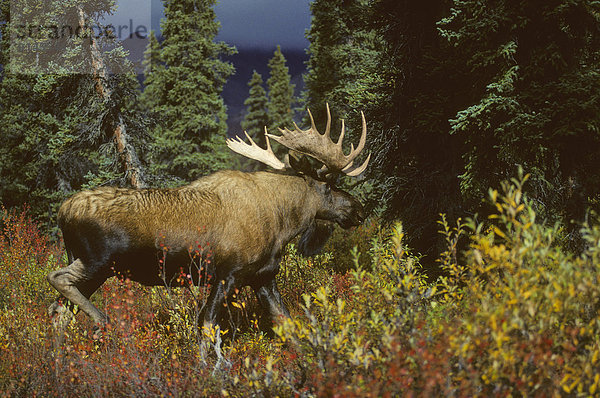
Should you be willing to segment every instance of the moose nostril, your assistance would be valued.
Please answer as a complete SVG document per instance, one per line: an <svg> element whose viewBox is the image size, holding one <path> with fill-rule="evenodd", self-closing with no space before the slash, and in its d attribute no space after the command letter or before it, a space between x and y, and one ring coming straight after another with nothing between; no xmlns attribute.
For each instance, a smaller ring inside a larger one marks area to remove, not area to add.
<svg viewBox="0 0 600 398"><path fill-rule="evenodd" d="M358 225L361 225L363 223L364 219L362 212L357 212L354 217Z"/></svg>
<svg viewBox="0 0 600 398"><path fill-rule="evenodd" d="M361 224L363 222L365 218L364 213L361 209L360 212L359 210L357 216Z"/></svg>

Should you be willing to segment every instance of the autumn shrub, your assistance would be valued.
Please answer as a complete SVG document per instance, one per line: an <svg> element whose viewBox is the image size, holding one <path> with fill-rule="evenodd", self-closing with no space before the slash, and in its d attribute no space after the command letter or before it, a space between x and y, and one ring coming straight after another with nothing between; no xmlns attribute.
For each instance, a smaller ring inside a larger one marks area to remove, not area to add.
<svg viewBox="0 0 600 398"><path fill-rule="evenodd" d="M369 269L371 265L371 260L368 254L371 247L371 240L381 234L381 226L380 221L376 218L372 218L366 220L363 224L350 230L344 230L340 228L335 228L332 235L323 248L323 252L328 253L331 257L329 268L339 274L343 274L354 269L354 258L352 252L354 248L361 254L358 259L358 262L362 268Z"/></svg>
<svg viewBox="0 0 600 398"><path fill-rule="evenodd" d="M470 223L469 228L473 232L467 256L467 262L460 273L462 293L450 295L449 303L460 312L459 323L449 340L455 368L452 376L453 382L469 385L471 389L485 395L556 395L572 393L579 395L596 395L600 379L599 355L600 317L600 281L599 277L600 229L597 223L584 225L581 232L588 246L582 255L576 256L561 249L560 225L547 226L537 220L535 213L523 194L523 184L527 178L523 177L503 184L501 194L494 190L490 190L490 202L496 209L489 224Z"/></svg>
<svg viewBox="0 0 600 398"><path fill-rule="evenodd" d="M27 206L20 211L0 208L0 225L2 229L0 233L0 278L0 302L14 306L16 299L21 304L30 300L37 303L47 298L51 288L48 286L40 288L40 282L45 281L46 272L56 265L62 256L62 251L50 242L49 238L41 233L35 222L29 216ZM12 297L13 292L19 293Z"/></svg>
<svg viewBox="0 0 600 398"><path fill-rule="evenodd" d="M439 226L448 246L438 259L445 275L433 282L425 278L418 260L405 245L401 223L366 234L360 249L351 249L345 271L337 272L332 263L340 259L329 252L309 259L299 255L292 244L286 250L277 281L293 318L278 321L273 339L257 329L259 310L251 290L242 288L229 298L226 312L231 320L219 331L203 332L199 323L209 286L191 283L189 270L179 275L173 285L162 287L143 287L124 278L112 278L91 298L111 319L98 340L91 338L94 326L86 316L73 317L60 340L45 312L56 295L44 279L47 272L67 264L58 247L48 242L24 213L3 211L0 250L0 396L478 396L597 396L600 379L600 281L597 273L600 262L600 225L593 214L581 230L587 246L581 256L566 251L561 226L542 223L526 198L525 177L521 176L488 195L493 215L481 222L472 220L449 222L442 216ZM198 270L206 259L197 258Z"/></svg>
<svg viewBox="0 0 600 398"><path fill-rule="evenodd" d="M262 394L319 396L324 395L356 396L394 394L406 388L418 389L416 379L423 379L422 383L430 382L419 376L419 368L423 361L415 352L422 351L429 345L426 325L424 325L426 310L436 291L435 287L428 286L421 275L419 265L413 257L406 256L402 244L403 233L401 226L397 225L386 239L373 241L373 271L363 270L355 259L356 270L351 273L351 296L344 298L332 291L330 286L322 286L312 293L303 295L302 315L282 322L276 329L281 357L269 357L266 362L271 365L262 378L254 377L251 382ZM448 367L444 361L432 366ZM293 355L281 356L281 352L289 352ZM273 382L274 373L280 378ZM423 385L420 391L428 391ZM440 376L447 373L439 371Z"/></svg>
<svg viewBox="0 0 600 398"><path fill-rule="evenodd" d="M44 365L46 355L52 344L52 336L46 313L49 297L54 298L55 294L46 282L46 274L55 268L61 257L61 251L49 242L48 238L41 233L29 216L27 208L18 211L1 208L0 213L0 224L3 228L0 232L0 391L11 391L18 385L30 383L30 371Z"/></svg>
<svg viewBox="0 0 600 398"><path fill-rule="evenodd" d="M304 294L313 292L321 286L330 286L332 282L332 277L331 264L332 256L328 253L321 254L310 258L306 258L297 252L295 245L290 244L286 249L282 259L280 271L277 276L277 281L280 291L285 304L292 313L297 313L300 309L300 305L303 301L302 297Z"/></svg>

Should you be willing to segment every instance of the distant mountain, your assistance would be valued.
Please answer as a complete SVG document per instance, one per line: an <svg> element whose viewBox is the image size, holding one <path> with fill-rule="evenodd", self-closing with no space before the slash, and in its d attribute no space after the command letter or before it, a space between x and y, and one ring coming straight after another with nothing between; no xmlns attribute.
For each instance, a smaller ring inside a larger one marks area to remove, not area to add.
<svg viewBox="0 0 600 398"><path fill-rule="evenodd" d="M266 87L266 82L269 77L268 61L272 58L275 50L240 48L236 54L225 59L231 62L236 68L235 74L231 76L224 88L223 95L225 103L228 108L228 135L233 136L242 131L240 124L245 114L244 101L249 97L249 88L248 83L254 70L261 74ZM306 62L309 58L303 49L295 50L288 50L282 49L292 80L292 84L295 84L295 95L299 96L304 89L303 74L306 70Z"/></svg>
<svg viewBox="0 0 600 398"><path fill-rule="evenodd" d="M248 83L254 70L261 74L266 87L266 82L269 77L268 60L273 57L274 49L269 50L262 48L253 49L249 48L239 48L237 54L224 58L235 66L236 72L230 77L223 90L223 97L228 110L228 135L233 136L242 131L240 125L245 113L244 102L249 95ZM295 95L299 96L304 89L303 75L306 70L306 63L308 57L304 49L282 49L290 73L292 84L295 84ZM143 84L144 78L142 64L143 56L148 40L134 37L122 41L123 48L129 51L129 58L133 63L138 75L138 80Z"/></svg>

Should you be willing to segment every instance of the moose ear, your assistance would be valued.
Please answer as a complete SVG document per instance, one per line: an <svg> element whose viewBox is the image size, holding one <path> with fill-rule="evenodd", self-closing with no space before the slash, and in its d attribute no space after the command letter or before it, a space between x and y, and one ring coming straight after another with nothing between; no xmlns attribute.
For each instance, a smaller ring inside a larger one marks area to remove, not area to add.
<svg viewBox="0 0 600 398"><path fill-rule="evenodd" d="M290 167L297 172L310 176L315 176L316 173L314 168L310 162L309 158L297 152L290 150L288 160Z"/></svg>

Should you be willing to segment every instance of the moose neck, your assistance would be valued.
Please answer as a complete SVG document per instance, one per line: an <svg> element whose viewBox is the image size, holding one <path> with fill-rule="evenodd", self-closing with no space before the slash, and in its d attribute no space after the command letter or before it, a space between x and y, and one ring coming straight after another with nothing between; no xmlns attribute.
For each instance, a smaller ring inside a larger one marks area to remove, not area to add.
<svg viewBox="0 0 600 398"><path fill-rule="evenodd" d="M288 241L301 232L310 227L313 223L319 210L322 208L322 197L304 177L292 175L279 174L268 172L253 173L254 179L257 182L267 201L274 205L275 214L278 221L286 232L281 239Z"/></svg>

